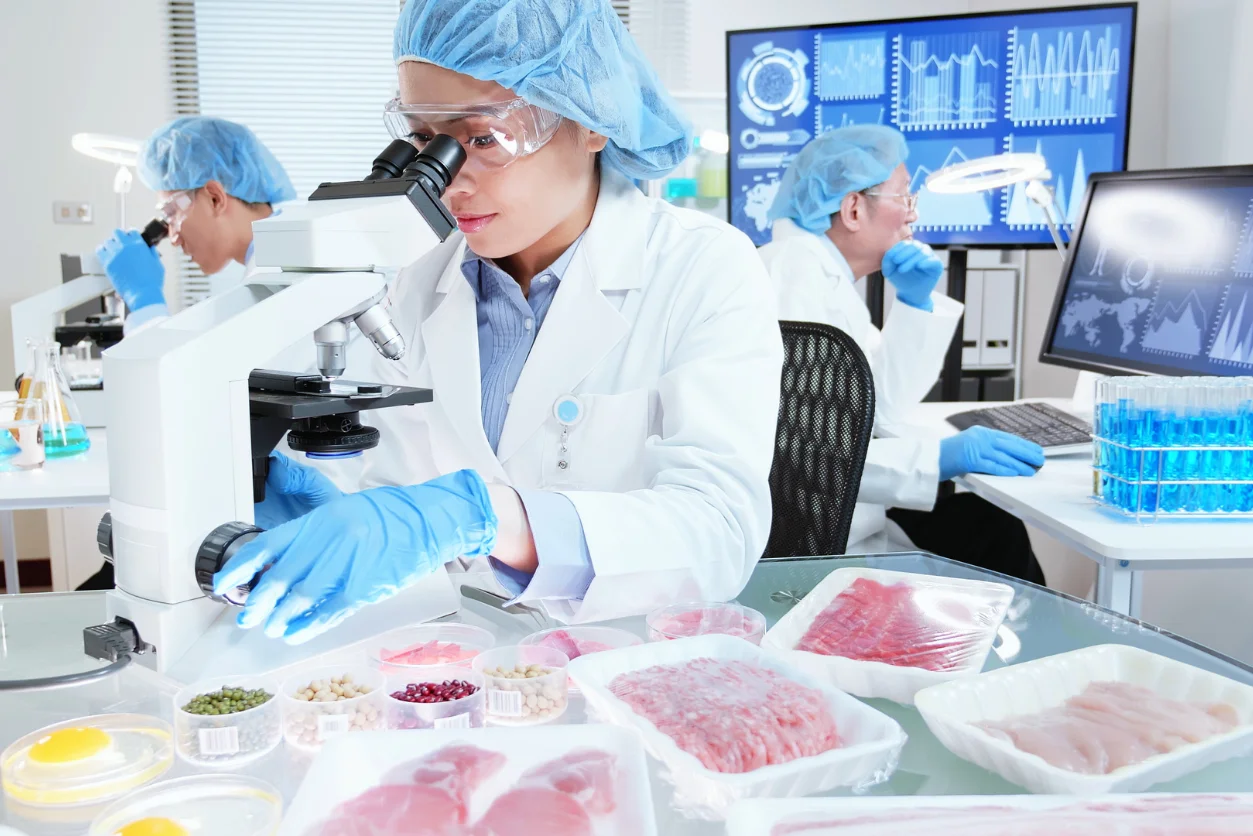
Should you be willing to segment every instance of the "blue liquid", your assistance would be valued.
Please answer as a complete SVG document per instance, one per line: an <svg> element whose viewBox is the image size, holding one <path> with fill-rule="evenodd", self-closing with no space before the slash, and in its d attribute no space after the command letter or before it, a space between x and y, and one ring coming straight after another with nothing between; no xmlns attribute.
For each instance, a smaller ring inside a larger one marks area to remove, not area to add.
<svg viewBox="0 0 1253 836"><path fill-rule="evenodd" d="M90 447L90 441L85 425L78 423L69 423L58 427L45 423L43 430L45 454L48 458L63 458L86 452Z"/></svg>

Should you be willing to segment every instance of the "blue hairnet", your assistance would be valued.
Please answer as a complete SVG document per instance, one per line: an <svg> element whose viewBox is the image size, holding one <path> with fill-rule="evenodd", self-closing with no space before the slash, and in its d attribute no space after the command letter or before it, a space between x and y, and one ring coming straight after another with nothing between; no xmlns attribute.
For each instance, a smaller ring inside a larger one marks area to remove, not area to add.
<svg viewBox="0 0 1253 836"><path fill-rule="evenodd" d="M812 140L800 153L785 173L778 192L768 214L769 219L789 218L812 234L823 234L830 228L832 216L838 212L843 198L848 194L870 188L885 182L909 154L904 134L891 127L871 124L850 126L830 131Z"/></svg>
<svg viewBox="0 0 1253 836"><path fill-rule="evenodd" d="M210 180L220 182L227 194L249 203L276 203L294 199L296 194L288 175L274 156L246 126L218 118L195 116L176 119L153 133L140 150L138 171L147 187L157 191L189 190L201 187Z"/></svg>
<svg viewBox="0 0 1253 836"><path fill-rule="evenodd" d="M421 60L482 80L496 82L533 104L547 109L609 138L603 154L605 163L636 179L657 179L683 162L691 148L691 128L607 0L407 0L395 30L394 56L398 64L407 60Z"/></svg>

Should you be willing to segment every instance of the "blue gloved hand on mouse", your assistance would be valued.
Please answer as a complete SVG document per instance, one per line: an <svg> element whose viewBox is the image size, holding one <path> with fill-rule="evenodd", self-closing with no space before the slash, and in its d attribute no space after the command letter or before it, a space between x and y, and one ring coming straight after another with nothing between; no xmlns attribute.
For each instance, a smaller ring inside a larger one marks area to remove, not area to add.
<svg viewBox="0 0 1253 836"><path fill-rule="evenodd" d="M1014 435L982 426L975 426L942 440L940 446L940 481L971 473L999 476L1033 476L1045 461L1043 448L1032 442Z"/></svg>
<svg viewBox="0 0 1253 836"><path fill-rule="evenodd" d="M928 245L907 238L897 243L884 255L881 268L884 276L894 286L897 299L912 307L930 312L934 308L931 295L944 270L943 264Z"/></svg>
<svg viewBox="0 0 1253 836"><path fill-rule="evenodd" d="M164 268L156 249L148 245L142 238L138 230L118 230L112 236L96 249L95 253L116 291L124 301L129 312L134 312L151 305L165 304L163 291L164 277Z"/></svg>
<svg viewBox="0 0 1253 836"><path fill-rule="evenodd" d="M266 495L264 500L253 507L257 527L268 530L295 519L326 503L343 496L343 492L325 475L315 467L296 463L283 454L276 451L269 455L269 469L266 480Z"/></svg>
<svg viewBox="0 0 1253 836"><path fill-rule="evenodd" d="M496 542L497 520L486 485L474 470L461 470L415 486L374 488L337 497L296 518L260 535L242 547L213 578L216 593L225 594L263 572L238 618L239 627L250 628L264 624L265 634L297 645L323 633L366 605L389 598L460 556L481 557L489 555Z"/></svg>

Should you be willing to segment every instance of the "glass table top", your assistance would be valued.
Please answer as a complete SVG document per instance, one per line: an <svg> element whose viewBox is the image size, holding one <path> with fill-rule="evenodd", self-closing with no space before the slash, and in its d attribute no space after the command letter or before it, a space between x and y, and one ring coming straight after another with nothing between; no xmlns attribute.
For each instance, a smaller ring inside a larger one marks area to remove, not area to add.
<svg viewBox="0 0 1253 836"><path fill-rule="evenodd" d="M771 626L832 570L844 567L868 567L948 577L998 581L1014 587L1015 597L985 671L1097 644L1114 643L1132 645L1253 685L1253 669L1153 627L1054 591L922 553L762 561L738 601L764 613ZM104 621L104 593L0 595L0 678L9 680L95 667L81 652L81 628ZM0 690L0 748L31 731L53 723L98 713L131 712L153 714L172 722L173 696L180 686L135 664L113 677L80 685L36 692ZM909 736L898 769L890 779L865 791L872 795L942 795L1015 794L1024 790L947 752L931 734L914 708L883 700L865 701L899 722ZM476 598L463 597L463 610L451 619L490 628L503 646L553 624L539 614L509 614ZM1239 791L1253 786L1253 755L1216 764L1171 782L1157 785L1152 791ZM239 771L273 783L290 801L308 768L309 760L281 746L273 754ZM671 792L656 761L649 760L660 834L722 834L721 824L688 819L670 807ZM0 821L28 834L81 834L93 812L87 809L60 820L5 806ZM586 722L581 698L574 697L562 723ZM163 779L204 772L179 760ZM609 623L645 636L643 617ZM355 659L354 651L346 650L342 659Z"/></svg>

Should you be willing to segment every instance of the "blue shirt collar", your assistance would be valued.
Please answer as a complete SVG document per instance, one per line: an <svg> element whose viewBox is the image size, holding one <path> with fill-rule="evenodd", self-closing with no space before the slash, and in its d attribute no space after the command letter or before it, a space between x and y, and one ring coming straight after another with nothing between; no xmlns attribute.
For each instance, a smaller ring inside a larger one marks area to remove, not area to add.
<svg viewBox="0 0 1253 836"><path fill-rule="evenodd" d="M468 246L463 254L462 269L463 274L474 290L477 298L482 299L482 289L480 285L481 265L489 266L500 273L504 272L494 261L480 256L471 251ZM545 275L549 275L558 282L563 279L585 234L584 232L563 252L553 264L536 275L535 280Z"/></svg>

